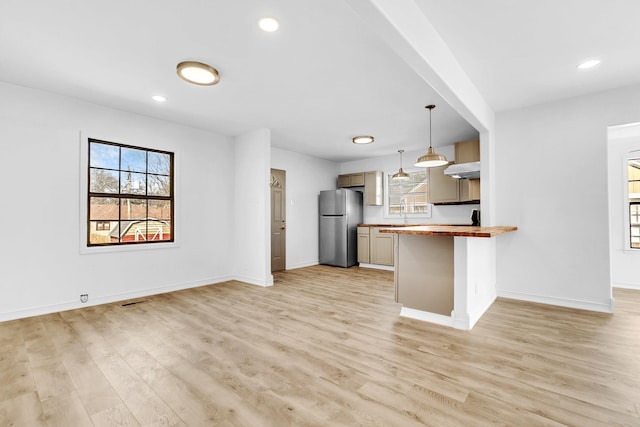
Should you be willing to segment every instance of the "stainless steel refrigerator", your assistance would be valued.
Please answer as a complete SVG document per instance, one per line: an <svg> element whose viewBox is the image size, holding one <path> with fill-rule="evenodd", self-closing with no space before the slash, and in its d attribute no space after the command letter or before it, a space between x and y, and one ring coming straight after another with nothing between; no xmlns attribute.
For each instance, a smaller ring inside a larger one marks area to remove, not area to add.
<svg viewBox="0 0 640 427"><path fill-rule="evenodd" d="M357 264L357 224L362 223L363 213L363 203L362 192L346 189L321 191L319 197L319 260L321 264L345 267L349 267Z"/></svg>

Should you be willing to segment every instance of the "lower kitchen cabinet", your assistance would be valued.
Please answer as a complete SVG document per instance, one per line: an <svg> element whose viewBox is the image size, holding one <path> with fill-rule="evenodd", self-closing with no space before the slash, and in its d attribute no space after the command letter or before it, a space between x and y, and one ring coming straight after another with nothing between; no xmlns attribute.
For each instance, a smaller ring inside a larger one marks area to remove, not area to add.
<svg viewBox="0 0 640 427"><path fill-rule="evenodd" d="M369 227L357 227L357 259L359 263L370 263L370 238Z"/></svg>
<svg viewBox="0 0 640 427"><path fill-rule="evenodd" d="M394 266L394 244L395 234L383 233L379 233L380 227L358 227L358 262L363 263L390 266Z"/></svg>
<svg viewBox="0 0 640 427"><path fill-rule="evenodd" d="M370 259L372 264L392 266L394 265L394 240L395 234L387 233L380 233L378 227L371 227L370 234Z"/></svg>

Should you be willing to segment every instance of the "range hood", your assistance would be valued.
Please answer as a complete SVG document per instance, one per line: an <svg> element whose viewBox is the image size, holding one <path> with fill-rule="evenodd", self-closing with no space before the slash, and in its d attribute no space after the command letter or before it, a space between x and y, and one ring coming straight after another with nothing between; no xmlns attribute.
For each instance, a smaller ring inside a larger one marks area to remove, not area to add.
<svg viewBox="0 0 640 427"><path fill-rule="evenodd" d="M480 178L480 162L479 161L475 162L463 163L457 164L453 164L444 170L444 174L445 174L454 178L463 179L476 179Z"/></svg>

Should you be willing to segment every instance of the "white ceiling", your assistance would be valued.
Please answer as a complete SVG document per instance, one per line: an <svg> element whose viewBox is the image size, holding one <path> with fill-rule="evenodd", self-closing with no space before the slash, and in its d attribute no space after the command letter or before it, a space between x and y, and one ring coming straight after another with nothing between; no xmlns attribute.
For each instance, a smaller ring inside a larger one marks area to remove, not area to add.
<svg viewBox="0 0 640 427"><path fill-rule="evenodd" d="M423 105L433 103L433 146L443 145L476 136L476 131L404 63L344 1L256 0L160 0L149 2L122 0L3 0L0 4L0 81L56 92L103 105L232 135L267 126L272 130L272 145L336 161L341 161L392 154L398 149L413 150L426 149L428 138L428 114ZM489 104L498 111L640 82L640 26L635 22L640 14L640 2L633 0L577 0L522 2L503 0L416 0ZM176 63L197 59L219 69L221 83L211 87L190 86L175 75ZM267 34L256 28L259 17L275 16L282 24L276 33ZM601 57L603 64L587 72L577 71L576 64L589 57ZM377 137L374 144L359 147L351 143L352 136L369 133ZM150 99L157 93L169 100L159 105Z"/></svg>
<svg viewBox="0 0 640 427"><path fill-rule="evenodd" d="M546 0L524 1L502 0L415 0L491 107L497 112L640 83L640 0ZM601 59L601 64L591 70L578 70L576 65L593 58Z"/></svg>

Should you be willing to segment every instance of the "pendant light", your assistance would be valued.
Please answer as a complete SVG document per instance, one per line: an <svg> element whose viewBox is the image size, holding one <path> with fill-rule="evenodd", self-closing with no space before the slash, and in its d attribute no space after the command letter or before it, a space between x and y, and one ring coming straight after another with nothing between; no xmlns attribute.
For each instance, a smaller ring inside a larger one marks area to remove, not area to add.
<svg viewBox="0 0 640 427"><path fill-rule="evenodd" d="M403 171L402 164L402 154L405 150L398 150L398 153L400 153L400 168L398 172L393 175L391 179L394 181L404 181L409 180L412 178L407 173Z"/></svg>
<svg viewBox="0 0 640 427"><path fill-rule="evenodd" d="M431 143L431 112L436 105L431 104L424 107L429 109L429 147L427 153L416 160L415 167L425 167L427 168L441 166L448 164L446 157L440 154L436 154L433 150Z"/></svg>

